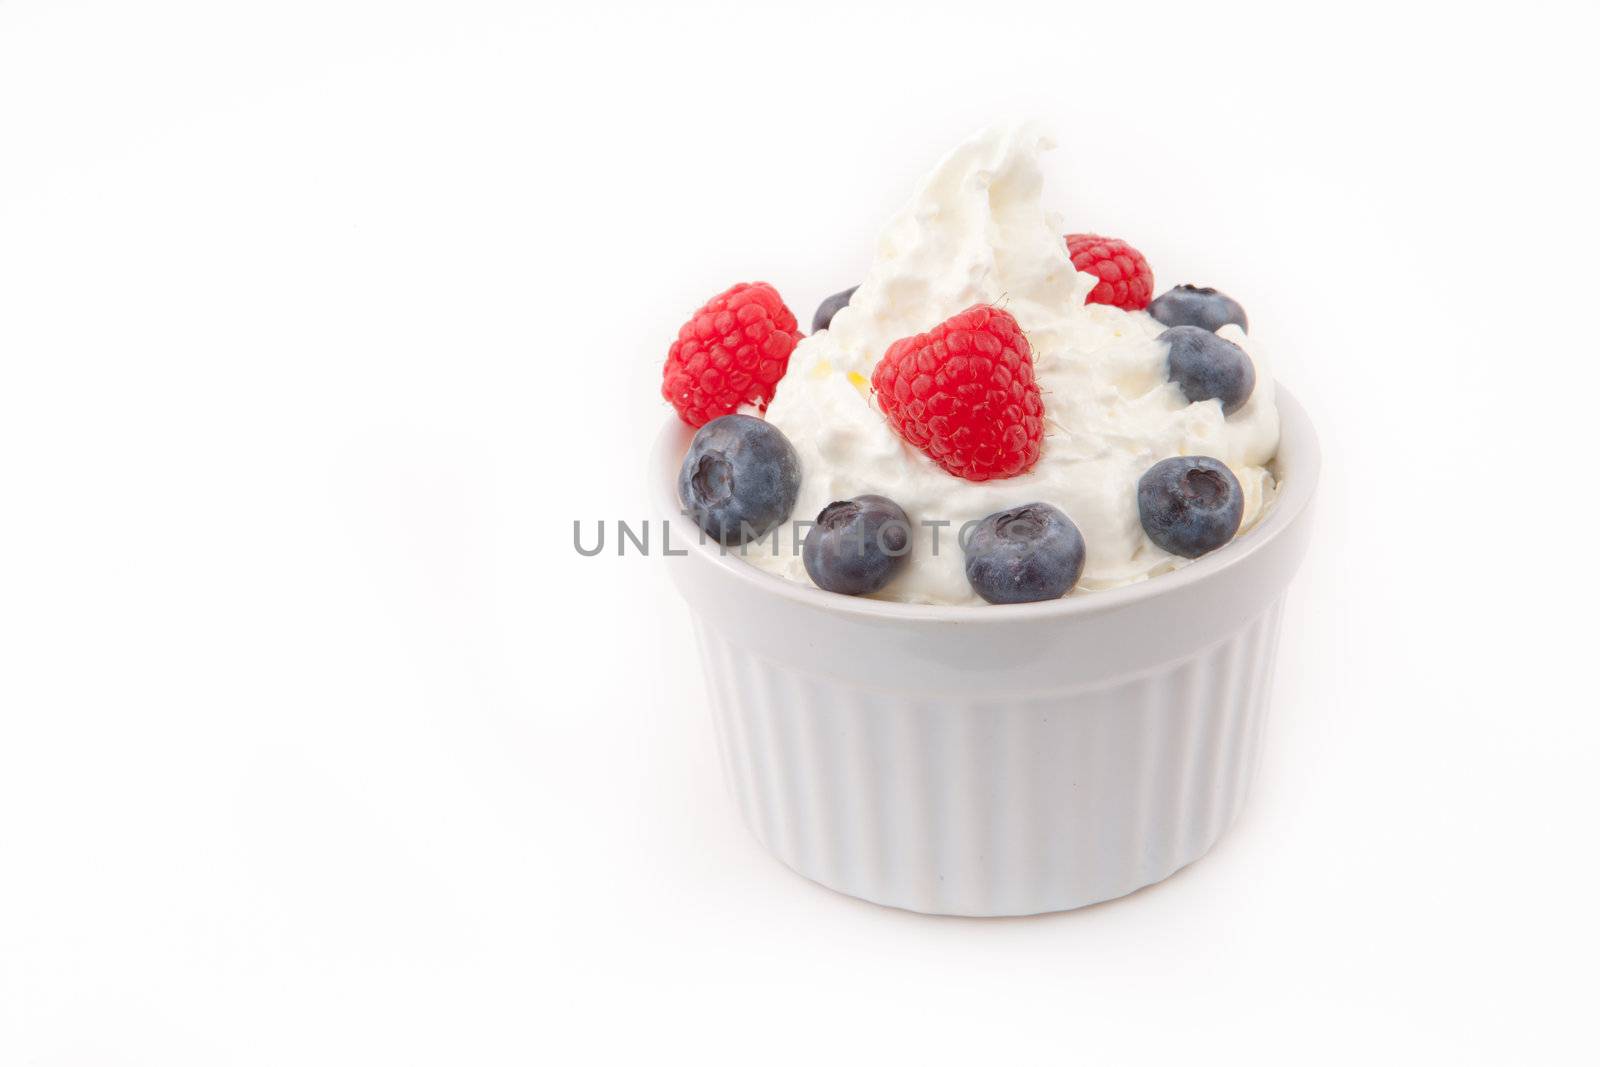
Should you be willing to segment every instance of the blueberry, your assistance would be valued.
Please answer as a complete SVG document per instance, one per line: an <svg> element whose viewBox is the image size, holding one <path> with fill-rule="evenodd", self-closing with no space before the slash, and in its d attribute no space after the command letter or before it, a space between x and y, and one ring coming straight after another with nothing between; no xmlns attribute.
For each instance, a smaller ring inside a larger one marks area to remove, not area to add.
<svg viewBox="0 0 1600 1067"><path fill-rule="evenodd" d="M1182 325L1170 328L1158 336L1157 341L1168 344L1168 374L1191 402L1220 399L1225 414L1233 414L1249 399L1255 384L1255 373L1252 361L1241 347L1197 326Z"/></svg>
<svg viewBox="0 0 1600 1067"><path fill-rule="evenodd" d="M1242 519L1244 500L1240 482L1223 462L1203 455L1168 458L1152 466L1139 480L1137 494L1141 524L1151 540L1163 550L1193 559L1229 542L1238 530Z"/></svg>
<svg viewBox="0 0 1600 1067"><path fill-rule="evenodd" d="M1150 302L1146 311L1165 326L1191 325L1213 332L1226 324L1236 324L1248 333L1248 323L1245 311L1237 301L1213 288L1185 284L1176 287Z"/></svg>
<svg viewBox="0 0 1600 1067"><path fill-rule="evenodd" d="M679 474L678 494L685 511L707 535L726 545L736 545L757 539L790 516L800 489L800 464L794 448L782 432L762 419L742 414L728 414L707 422L693 437Z"/></svg>
<svg viewBox="0 0 1600 1067"><path fill-rule="evenodd" d="M1049 504L1031 503L987 516L974 528L965 545L967 579L974 590L988 602L998 604L1043 601L1062 597L1075 586L1085 566L1086 546L1080 531L1068 516Z"/></svg>
<svg viewBox="0 0 1600 1067"><path fill-rule="evenodd" d="M849 303L859 286L855 286L827 297L819 306L814 315L812 325L812 332L816 333L828 329L835 314Z"/></svg>
<svg viewBox="0 0 1600 1067"><path fill-rule="evenodd" d="M806 534L802 559L808 575L822 589L848 595L867 595L882 589L903 566L911 550L911 528L905 512L891 500L878 495L864 495L849 500L832 502L819 513L815 528Z"/></svg>

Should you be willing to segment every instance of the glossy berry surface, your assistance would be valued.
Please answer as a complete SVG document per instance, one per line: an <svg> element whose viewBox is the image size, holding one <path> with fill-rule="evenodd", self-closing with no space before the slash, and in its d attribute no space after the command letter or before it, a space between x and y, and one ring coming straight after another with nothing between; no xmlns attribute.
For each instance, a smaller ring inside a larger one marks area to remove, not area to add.
<svg viewBox="0 0 1600 1067"><path fill-rule="evenodd" d="M1014 318L1003 310L979 304L948 319L927 332L893 342L874 369L871 382L881 410L897 434L955 476L974 481L1007 478L1027 471L1038 459L1043 443L1043 402L1034 374L1031 347Z"/></svg>
<svg viewBox="0 0 1600 1067"><path fill-rule="evenodd" d="M818 307L813 317L812 326L813 333L821 332L829 328L835 314L847 305L859 286L854 286L848 289L827 297Z"/></svg>
<svg viewBox="0 0 1600 1067"><path fill-rule="evenodd" d="M1137 498L1141 523L1148 537L1161 549L1186 558L1196 558L1231 541L1242 521L1244 500L1241 485L1228 467L1217 459L1201 456L1167 458L1151 467L1138 481Z"/></svg>
<svg viewBox="0 0 1600 1067"><path fill-rule="evenodd" d="M679 472L678 495L686 513L706 535L726 545L738 545L759 537L790 517L800 486L800 464L794 448L781 431L757 417L735 413L711 420L694 435Z"/></svg>
<svg viewBox="0 0 1600 1067"><path fill-rule="evenodd" d="M802 552L805 569L817 586L828 591L855 596L872 594L883 588L904 565L911 551L911 527L905 512L891 500L877 495L866 495L830 504L819 513L816 524L806 535Z"/></svg>
<svg viewBox="0 0 1600 1067"><path fill-rule="evenodd" d="M974 591L989 603L1006 604L1053 600L1065 595L1077 584L1086 561L1086 546L1080 531L1067 515L1049 504L1033 503L989 515L971 531L964 549L966 575Z"/></svg>
<svg viewBox="0 0 1600 1067"><path fill-rule="evenodd" d="M1154 291L1153 272L1143 255L1125 241L1093 234L1072 234L1066 236L1069 255L1074 266L1078 271L1094 275L1099 281L1087 298L1087 302L1105 304L1128 310L1138 310L1146 307Z"/></svg>
<svg viewBox="0 0 1600 1067"><path fill-rule="evenodd" d="M662 394L688 425L698 427L719 416L732 413L749 404L764 411L787 367L789 358L800 337L795 317L772 286L760 283L739 283L706 303L682 327L667 356L663 372Z"/></svg>
<svg viewBox="0 0 1600 1067"><path fill-rule="evenodd" d="M1169 379L1177 384L1190 402L1220 399L1225 414L1231 414L1244 405L1254 390L1255 372L1253 363L1241 347L1199 326L1178 326L1167 329L1156 340L1169 345L1167 361Z"/></svg>
<svg viewBox="0 0 1600 1067"><path fill-rule="evenodd" d="M1184 284L1173 288L1150 302L1147 312L1165 326L1194 326L1213 332L1226 324L1235 324L1248 333L1248 321L1244 309L1237 301L1215 289Z"/></svg>

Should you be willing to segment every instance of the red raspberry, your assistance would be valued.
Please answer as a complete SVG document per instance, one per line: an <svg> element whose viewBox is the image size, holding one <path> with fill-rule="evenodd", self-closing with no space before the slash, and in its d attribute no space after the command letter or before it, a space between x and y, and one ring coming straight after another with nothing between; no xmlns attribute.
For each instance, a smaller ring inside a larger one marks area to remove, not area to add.
<svg viewBox="0 0 1600 1067"><path fill-rule="evenodd" d="M1101 280L1087 297L1087 302L1107 304L1131 311L1145 308L1153 295L1154 283L1153 272L1142 254L1122 240L1090 234L1069 234L1066 238L1070 259L1077 270L1094 275Z"/></svg>
<svg viewBox="0 0 1600 1067"><path fill-rule="evenodd" d="M1043 440L1042 397L1034 376L1031 347L1011 314L988 305L977 305L954 316L925 333L895 341L876 365L871 381L886 418L898 434L955 476L978 482L1021 475L1038 460Z"/></svg>
<svg viewBox="0 0 1600 1067"><path fill-rule="evenodd" d="M683 325L670 349L664 367L662 393L686 423L696 427L749 403L764 411L787 368L789 357L801 336L796 319L772 285L760 282L738 284L707 302Z"/></svg>

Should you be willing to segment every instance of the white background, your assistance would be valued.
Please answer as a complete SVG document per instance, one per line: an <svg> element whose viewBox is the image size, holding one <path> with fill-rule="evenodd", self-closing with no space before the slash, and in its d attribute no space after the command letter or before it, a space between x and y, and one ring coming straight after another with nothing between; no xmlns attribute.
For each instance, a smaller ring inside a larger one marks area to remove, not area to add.
<svg viewBox="0 0 1600 1067"><path fill-rule="evenodd" d="M1596 815L1595 582L1595 27L1578 6L1287 5L726 4L112 3L5 0L0 23L0 1064L472 1064L618 1062L1555 1063L1592 1058ZM645 445L667 412L656 394L663 351L688 311L736 280L772 280L800 315L860 277L877 227L941 151L987 120L1036 114L1056 132L1049 196L1073 227L1128 237L1151 258L1160 288L1186 280L1226 287L1321 430L1328 460L1316 544L1292 596L1264 765L1247 814L1211 856L1164 884L1108 906L1023 921L934 920L851 901L802 881L759 851L724 793L685 612L655 559L576 556L571 520L642 518Z"/></svg>

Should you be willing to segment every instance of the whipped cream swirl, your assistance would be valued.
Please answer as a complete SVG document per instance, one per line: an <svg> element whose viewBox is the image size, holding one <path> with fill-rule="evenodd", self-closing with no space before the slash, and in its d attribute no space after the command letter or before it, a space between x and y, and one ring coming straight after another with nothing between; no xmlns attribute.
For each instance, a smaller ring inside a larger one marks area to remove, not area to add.
<svg viewBox="0 0 1600 1067"><path fill-rule="evenodd" d="M1032 123L987 129L955 149L929 173L880 236L874 260L848 307L838 311L829 328L800 342L765 417L788 436L801 458L802 482L794 519L811 520L830 502L873 492L889 497L906 510L915 528L910 560L878 598L925 604L983 603L968 585L956 533L964 523L1035 500L1053 504L1072 518L1086 539L1087 562L1075 596L1143 580L1188 563L1154 546L1140 525L1134 488L1151 464L1171 456L1202 454L1224 461L1238 477L1246 497L1241 533L1257 521L1276 491L1268 465L1276 452L1279 430L1272 376L1255 343L1234 325L1218 333L1245 348L1256 366L1256 388L1244 407L1225 418L1218 400L1190 403L1167 377L1165 346L1155 339L1166 328L1147 314L1084 302L1098 279L1074 270L1062 236L1069 230L1042 206L1041 152L1051 146ZM1014 478L978 483L954 477L894 433L871 398L869 378L878 359L894 340L921 332L978 302L1001 306L1017 319L1032 347L1045 413L1046 437L1041 457L1031 470ZM786 529L774 549L771 539L746 549L751 563L794 581L810 582Z"/></svg>

